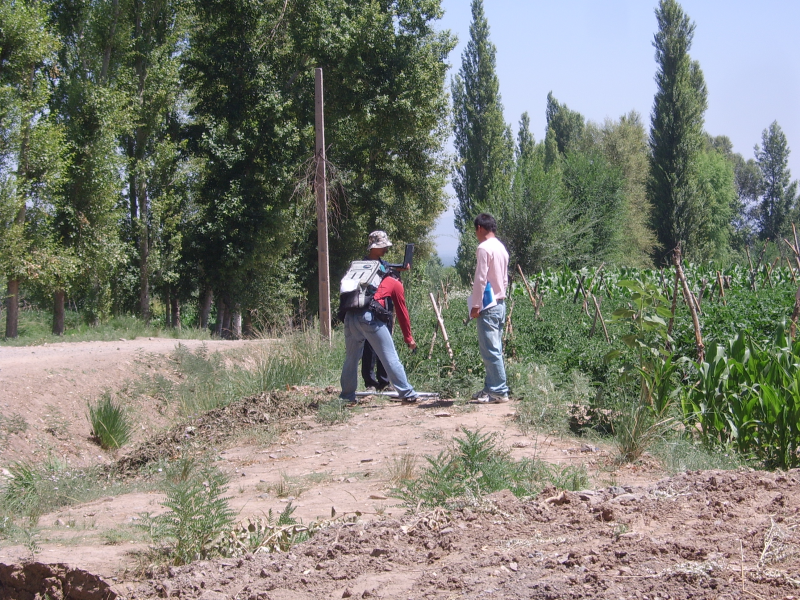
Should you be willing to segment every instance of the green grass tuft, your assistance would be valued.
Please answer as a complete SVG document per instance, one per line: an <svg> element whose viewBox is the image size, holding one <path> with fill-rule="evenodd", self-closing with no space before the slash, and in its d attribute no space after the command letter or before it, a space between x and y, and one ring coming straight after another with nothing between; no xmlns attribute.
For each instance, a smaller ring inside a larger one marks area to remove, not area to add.
<svg viewBox="0 0 800 600"><path fill-rule="evenodd" d="M89 420L92 427L92 434L98 441L103 449L118 449L127 443L131 436L131 425L129 417L123 408L112 400L111 395L107 393L94 405L89 404Z"/></svg>

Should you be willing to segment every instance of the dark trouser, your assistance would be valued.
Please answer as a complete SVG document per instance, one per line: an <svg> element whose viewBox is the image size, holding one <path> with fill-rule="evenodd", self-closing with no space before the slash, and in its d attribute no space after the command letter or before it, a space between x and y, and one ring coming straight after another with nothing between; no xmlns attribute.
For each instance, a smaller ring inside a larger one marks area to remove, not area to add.
<svg viewBox="0 0 800 600"><path fill-rule="evenodd" d="M389 385L389 380L384 367L369 343L365 341L363 351L361 372L364 382L366 388L373 387L379 391Z"/></svg>
<svg viewBox="0 0 800 600"><path fill-rule="evenodd" d="M377 390L381 390L387 387L390 383L388 376L384 367L380 360L368 341L365 341L363 351L361 372L365 387L373 387ZM392 317L387 324L390 333L393 332L394 319Z"/></svg>

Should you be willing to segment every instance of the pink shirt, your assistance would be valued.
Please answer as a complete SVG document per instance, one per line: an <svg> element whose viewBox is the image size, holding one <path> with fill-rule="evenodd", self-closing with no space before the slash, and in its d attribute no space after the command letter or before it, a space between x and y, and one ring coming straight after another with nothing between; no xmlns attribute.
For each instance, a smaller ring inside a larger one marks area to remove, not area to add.
<svg viewBox="0 0 800 600"><path fill-rule="evenodd" d="M480 244L477 249L477 261L472 293L470 297L470 308L481 308L481 300L488 280L491 284L496 300L505 299L508 276L508 268L509 256L504 245L495 237L490 237Z"/></svg>

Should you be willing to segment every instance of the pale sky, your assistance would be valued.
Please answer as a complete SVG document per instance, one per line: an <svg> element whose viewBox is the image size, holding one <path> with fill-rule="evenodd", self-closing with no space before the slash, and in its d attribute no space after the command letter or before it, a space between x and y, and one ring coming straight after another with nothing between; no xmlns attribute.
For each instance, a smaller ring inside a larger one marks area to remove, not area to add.
<svg viewBox="0 0 800 600"><path fill-rule="evenodd" d="M490 38L497 48L497 69L505 117L516 137L521 113L528 111L536 142L544 139L546 98L551 90L557 100L599 124L606 118L616 119L633 109L640 113L648 130L655 88L656 65L652 43L657 26L654 12L658 0L563 0L559 2L522 0L484 0L484 8L490 27ZM733 141L734 151L753 159L753 146L761 141L761 132L777 119L792 150L789 160L793 180L800 178L800 41L800 2L793 0L683 0L680 5L696 26L690 55L701 64L708 90L708 109L705 115L705 128L711 135L726 135ZM460 41L450 56L449 80L460 69L462 53L469 38L470 0L441 0L445 13L439 29L450 29ZM452 208L439 219L435 233L438 252L446 264L451 264L457 247Z"/></svg>

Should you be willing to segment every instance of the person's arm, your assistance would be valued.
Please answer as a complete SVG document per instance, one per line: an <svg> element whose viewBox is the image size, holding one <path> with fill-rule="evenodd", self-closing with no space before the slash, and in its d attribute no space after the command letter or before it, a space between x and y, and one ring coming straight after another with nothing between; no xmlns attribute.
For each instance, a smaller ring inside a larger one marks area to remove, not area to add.
<svg viewBox="0 0 800 600"><path fill-rule="evenodd" d="M470 313L470 318L477 318L480 312L483 294L488 280L489 262L489 252L484 248L477 247L477 261L472 293L470 297L471 302Z"/></svg>
<svg viewBox="0 0 800 600"><path fill-rule="evenodd" d="M405 342L412 350L416 348L416 344L413 338L409 316L405 299L404 290L402 283L396 280L392 280L391 296Z"/></svg>

